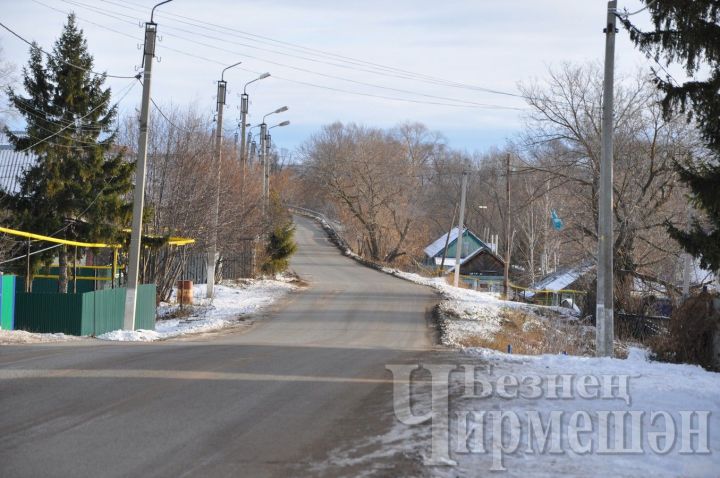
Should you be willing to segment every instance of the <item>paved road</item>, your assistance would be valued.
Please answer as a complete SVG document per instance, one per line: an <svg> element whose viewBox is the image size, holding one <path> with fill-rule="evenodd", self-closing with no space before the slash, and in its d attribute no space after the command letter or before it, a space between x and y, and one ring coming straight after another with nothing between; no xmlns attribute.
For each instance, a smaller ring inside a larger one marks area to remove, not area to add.
<svg viewBox="0 0 720 478"><path fill-rule="evenodd" d="M86 343L0 347L0 475L4 477L89 476L292 476L353 474L341 469L318 469L315 464L336 445L383 431L387 425L376 411L390 407L385 363L413 361L432 347L427 313L438 298L428 289L370 270L339 254L313 222L297 218L298 250L291 267L312 285L280 304L246 333L229 333L151 344Z"/></svg>

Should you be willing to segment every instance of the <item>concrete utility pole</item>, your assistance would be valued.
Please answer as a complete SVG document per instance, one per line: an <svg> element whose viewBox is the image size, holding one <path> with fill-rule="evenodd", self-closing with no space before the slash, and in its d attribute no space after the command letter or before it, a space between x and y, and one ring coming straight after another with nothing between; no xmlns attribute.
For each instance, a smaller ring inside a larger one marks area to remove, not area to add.
<svg viewBox="0 0 720 478"><path fill-rule="evenodd" d="M689 253L685 252L683 255L683 275L682 296L683 300L687 300L690 295L690 280L693 257ZM692 210L690 205L688 205L687 214L687 226L689 230L692 223Z"/></svg>
<svg viewBox="0 0 720 478"><path fill-rule="evenodd" d="M617 0L610 0L608 4L607 20L605 29L606 39L602 126L599 201L597 281L596 330L596 356L612 356L614 348L614 281L613 272L614 268L613 227L613 138L614 116L614 65L615 49Z"/></svg>
<svg viewBox="0 0 720 478"><path fill-rule="evenodd" d="M153 21L155 9L159 6L168 3L173 0L166 0L155 5L151 12L151 20L145 24L145 32L143 54L143 87L141 109L139 123L138 153L136 164L131 235L128 264L128 273L124 312L124 318L123 329L128 330L134 330L136 315L137 291L141 246L142 222L146 175L148 128L152 70L156 42L157 24Z"/></svg>
<svg viewBox="0 0 720 478"><path fill-rule="evenodd" d="M270 73L265 73L248 82L244 85L243 92L241 96L241 137L240 158L242 166L243 176L243 183L245 179L246 166L248 158L248 151L247 151L250 141L246 135L247 117L249 110L249 97L247 90L248 85L260 80L265 79L271 76Z"/></svg>
<svg viewBox="0 0 720 478"><path fill-rule="evenodd" d="M506 300L509 299L509 276L510 270L512 238L510 208L511 204L510 187L510 161L511 159L510 154L507 154L506 161L506 216L505 239L506 245L504 271L503 293Z"/></svg>
<svg viewBox="0 0 720 478"><path fill-rule="evenodd" d="M267 125L264 121L260 126L260 143L259 147L262 166L262 213L263 219L265 219L268 194L267 175L266 173L267 169L267 150L266 146L267 132Z"/></svg>
<svg viewBox="0 0 720 478"><path fill-rule="evenodd" d="M216 173L216 185L214 209L211 218L211 235L207 259L207 264L206 268L207 272L206 298L213 298L215 278L215 267L218 257L217 243L218 237L220 196L220 186L222 154L223 120L223 111L226 101L227 83L224 79L224 73L229 69L242 63L238 62L223 69L221 75L221 80L218 81L217 94L217 119L215 149Z"/></svg>
<svg viewBox="0 0 720 478"><path fill-rule="evenodd" d="M464 232L464 219L468 177L468 173L464 171L462 174L461 194L458 224L458 236L456 246L456 252L454 276L454 286L459 287L460 268L461 256Z"/></svg>

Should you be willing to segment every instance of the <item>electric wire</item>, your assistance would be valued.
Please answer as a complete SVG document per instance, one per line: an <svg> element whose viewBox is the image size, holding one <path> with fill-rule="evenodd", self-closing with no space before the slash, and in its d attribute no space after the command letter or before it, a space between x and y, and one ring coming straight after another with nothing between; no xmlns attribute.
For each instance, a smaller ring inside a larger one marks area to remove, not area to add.
<svg viewBox="0 0 720 478"><path fill-rule="evenodd" d="M491 109L522 109L513 107L480 103L466 100L422 93L405 89L389 87L320 72L275 61L243 52L228 49L172 33L165 33L165 35L205 47L237 55L282 67L314 75L369 87L440 100L470 104L474 106ZM262 48L201 33L186 29L175 27L171 25L165 25L164 28L179 31L211 40L216 40L263 51L313 62L327 63L312 58L296 56L270 49ZM59 0L65 3L82 7L125 23L135 24L135 22L118 17L98 8L81 2L69 0ZM347 66L333 63L330 65L347 68ZM118 13L118 15L130 18L130 16Z"/></svg>
<svg viewBox="0 0 720 478"><path fill-rule="evenodd" d="M0 26L6 30L11 34L33 48L43 53L49 57L61 62L73 68L98 76L102 76L110 78L125 79L131 79L136 77L134 76L124 76L97 72L71 63L61 59L39 47L37 44L26 39L16 32L1 22L0 21Z"/></svg>
<svg viewBox="0 0 720 478"><path fill-rule="evenodd" d="M366 65L388 72L402 73L404 76L390 75L399 78L429 82L433 84L467 89L501 95L523 98L520 94L448 80L371 62L307 47L289 42L278 40L229 27L195 19L169 12L164 11L163 15L178 22L211 30L228 35L238 36L256 42L268 44L268 42L296 50L302 50L307 53L332 57L345 62L358 65ZM126 5L108 0L102 0L103 2L119 6L134 11L138 11ZM128 0L124 2L142 8L146 7ZM192 21L192 22L177 20L178 18ZM368 71L372 73L379 73L376 71Z"/></svg>
<svg viewBox="0 0 720 478"><path fill-rule="evenodd" d="M296 80L289 78L276 75L273 75L274 78L288 82L325 90L365 97L408 103L461 108L469 108L474 109L481 108L488 108L482 106L417 100L353 91L345 89L312 83L307 81ZM162 45L160 48L172 51L187 56L221 65L225 65L225 63L199 55L186 52L182 50ZM78 16L76 17L88 23L107 30L133 39L137 41L141 40L126 33L105 26L82 17ZM34 2L58 12L68 15L68 12L49 6L38 0L31 0ZM261 74L257 71L244 68L237 68L256 74ZM501 106L500 109L507 109L522 110L522 108L506 107ZM499 109L494 107L491 109Z"/></svg>
<svg viewBox="0 0 720 478"><path fill-rule="evenodd" d="M48 136L29 146L18 152L19 153L23 153L41 144L58 135L63 131L69 128L72 125L68 125ZM113 107L118 105L133 89L136 84L135 82L131 82L129 85L124 88L125 92L117 102L113 106ZM105 105L99 105L85 115L77 119L83 119L88 116Z"/></svg>

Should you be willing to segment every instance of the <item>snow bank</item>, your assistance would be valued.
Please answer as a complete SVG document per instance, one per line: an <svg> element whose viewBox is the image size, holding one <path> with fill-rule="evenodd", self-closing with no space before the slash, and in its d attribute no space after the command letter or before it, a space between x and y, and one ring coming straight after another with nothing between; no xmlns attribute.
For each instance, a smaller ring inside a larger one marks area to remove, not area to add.
<svg viewBox="0 0 720 478"><path fill-rule="evenodd" d="M20 330L0 330L0 344L23 344L46 343L52 343L79 340L82 338L61 333L33 333Z"/></svg>
<svg viewBox="0 0 720 478"><path fill-rule="evenodd" d="M155 331L145 330L128 331L118 330L101 335L97 339L115 341L154 341L191 334L208 332L221 329L238 324L242 317L256 312L270 305L297 287L289 278L282 277L277 280L252 280L236 285L215 285L215 298L211 300L205 298L206 284L194 284L192 314L186 318L157 320ZM158 307L158 318L177 316L180 310L180 306L163 303Z"/></svg>
<svg viewBox="0 0 720 478"><path fill-rule="evenodd" d="M455 347L462 347L463 338L472 337L478 337L489 340L500 331L502 326L501 313L503 309L512 309L521 310L534 316L538 310L543 309L568 318L569 310L562 309L555 307L546 307L499 299L499 294L460 288L449 285L444 277L427 278L416 274L404 272L394 269L384 268L383 271L401 278L423 285L431 287L441 292L445 299L440 305L440 311L443 318L441 339L444 345Z"/></svg>

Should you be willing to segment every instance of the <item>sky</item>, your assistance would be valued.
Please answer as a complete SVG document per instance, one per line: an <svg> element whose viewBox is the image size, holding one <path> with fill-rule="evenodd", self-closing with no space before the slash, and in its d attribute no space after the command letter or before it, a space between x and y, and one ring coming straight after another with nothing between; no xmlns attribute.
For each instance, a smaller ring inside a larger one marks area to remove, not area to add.
<svg viewBox="0 0 720 478"><path fill-rule="evenodd" d="M158 8L155 14L159 37L152 79L152 97L159 105L191 105L210 116L215 110L216 83L224 67L242 60L242 64L225 72L228 90L224 127L230 136L239 121L239 95L247 82L267 71L273 76L250 85L250 124L260 124L263 115L287 105L289 112L267 118L270 125L289 119L292 125L272 131L275 145L293 150L324 125L337 121L387 128L405 122L419 122L442 134L452 148L473 152L503 145L520 131L528 108L523 99L503 93L518 94L518 84L544 81L549 70L565 63L603 62L607 0L393 0L243 0L174 1ZM141 62L143 27L156 0L0 0L1 23L49 51L60 33L68 12L75 11L95 60L95 69L124 77L136 74ZM623 29L618 36L616 64L619 75L634 73L639 68L649 69L652 63L634 49ZM0 40L5 60L18 65L18 72L28 61L28 46L2 29ZM141 87L137 84L120 102L121 113L130 114L140 106ZM134 80L108 78L116 100ZM643 7L638 0L621 0L618 7L633 12ZM649 25L647 11L633 17L642 25Z"/></svg>

